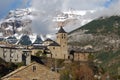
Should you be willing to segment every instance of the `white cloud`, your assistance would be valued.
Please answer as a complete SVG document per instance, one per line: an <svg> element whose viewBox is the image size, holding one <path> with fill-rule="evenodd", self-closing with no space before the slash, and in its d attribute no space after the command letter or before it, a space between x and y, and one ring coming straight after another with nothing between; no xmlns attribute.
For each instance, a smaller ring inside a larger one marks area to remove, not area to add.
<svg viewBox="0 0 120 80"><path fill-rule="evenodd" d="M95 10L93 9L97 10L103 8L103 6L106 1L107 0L32 0L31 5L32 7L36 9L39 13L36 15L38 15L33 22L33 27L34 31L38 32L38 33L42 32L40 33L49 33L55 31L54 27L53 26L52 19L54 15L55 17L55 14L58 14L56 13L62 10L67 10L71 8L79 10Z"/></svg>
<svg viewBox="0 0 120 80"><path fill-rule="evenodd" d="M120 4L120 0L31 0L31 4L30 4L32 8L33 8L38 11L35 11L35 14L38 15L34 18L33 23L33 28L35 32L40 33L48 33L55 32L55 29L54 29L56 25L53 26L53 24L52 20L53 16L54 16L62 10L67 10L71 8L73 9L80 10L96 10L96 12L92 14L91 13L87 13L84 17L86 19L90 18L92 19L97 18L101 16L108 15L106 16L116 15L120 15L120 10L119 6ZM0 11L3 10L9 6L12 2L17 1L15 0L2 0L0 3ZM104 5L108 3L105 3L110 1L113 1L113 3L111 3L109 7L106 8ZM29 0L23 0L23 4L20 6L26 5Z"/></svg>

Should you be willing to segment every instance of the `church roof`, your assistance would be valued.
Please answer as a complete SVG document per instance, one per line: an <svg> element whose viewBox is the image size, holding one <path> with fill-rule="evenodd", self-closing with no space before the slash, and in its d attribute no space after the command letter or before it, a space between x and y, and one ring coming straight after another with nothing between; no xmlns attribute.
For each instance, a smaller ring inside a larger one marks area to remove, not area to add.
<svg viewBox="0 0 120 80"><path fill-rule="evenodd" d="M62 25L58 31L58 33L68 33L63 29Z"/></svg>
<svg viewBox="0 0 120 80"><path fill-rule="evenodd" d="M49 45L50 46L60 46L57 42L53 41L54 42Z"/></svg>
<svg viewBox="0 0 120 80"><path fill-rule="evenodd" d="M44 41L54 41L52 39L48 38Z"/></svg>

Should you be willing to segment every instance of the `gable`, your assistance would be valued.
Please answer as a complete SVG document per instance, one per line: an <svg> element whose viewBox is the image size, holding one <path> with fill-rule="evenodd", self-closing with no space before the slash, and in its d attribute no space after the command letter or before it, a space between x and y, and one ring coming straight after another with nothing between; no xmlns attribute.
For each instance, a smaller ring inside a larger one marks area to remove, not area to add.
<svg viewBox="0 0 120 80"><path fill-rule="evenodd" d="M8 80L6 79L10 80L8 79L13 80L17 80L15 79L20 80L20 79L23 80L34 80L32 79L41 80L47 80L45 79L52 80L59 80L59 76L61 76L59 74L52 71L48 68L35 62L30 65L25 67L26 68L21 69L16 72L12 72L14 73L8 76L3 77L2 80ZM17 75L19 78L16 78Z"/></svg>

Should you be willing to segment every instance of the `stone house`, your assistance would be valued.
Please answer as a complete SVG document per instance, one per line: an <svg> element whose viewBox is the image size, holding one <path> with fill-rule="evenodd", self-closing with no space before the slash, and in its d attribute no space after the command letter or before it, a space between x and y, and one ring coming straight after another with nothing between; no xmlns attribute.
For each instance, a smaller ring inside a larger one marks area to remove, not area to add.
<svg viewBox="0 0 120 80"><path fill-rule="evenodd" d="M85 51L81 51L80 49L80 51L76 50L77 51L71 50L70 53L70 59L72 59L74 61L80 61L84 62L88 61L90 53L90 52Z"/></svg>
<svg viewBox="0 0 120 80"><path fill-rule="evenodd" d="M38 56L38 55L41 56L44 54L46 54L50 53L48 48L45 46L34 46L31 48L32 52L31 55Z"/></svg>
<svg viewBox="0 0 120 80"><path fill-rule="evenodd" d="M20 67L20 68L16 70L1 78L1 80L59 80L60 74L52 71L48 68L43 65L42 65L38 63L34 62L30 64L31 65Z"/></svg>
<svg viewBox="0 0 120 80"><path fill-rule="evenodd" d="M0 57L7 62L11 62L16 63L24 62L25 65L29 65L31 62L31 51L23 48L17 47L13 47L9 46L11 47L4 46L0 46Z"/></svg>

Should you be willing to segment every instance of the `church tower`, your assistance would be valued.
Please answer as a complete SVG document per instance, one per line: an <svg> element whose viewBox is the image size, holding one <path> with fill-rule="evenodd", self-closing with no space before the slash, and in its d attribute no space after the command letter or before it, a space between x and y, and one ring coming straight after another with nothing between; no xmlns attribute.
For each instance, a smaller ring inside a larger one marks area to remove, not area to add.
<svg viewBox="0 0 120 80"><path fill-rule="evenodd" d="M60 57L63 59L68 59L68 52L67 39L68 41L67 36L67 32L64 30L62 26L61 26L57 33L57 38L56 42L60 45L60 49L59 56Z"/></svg>

